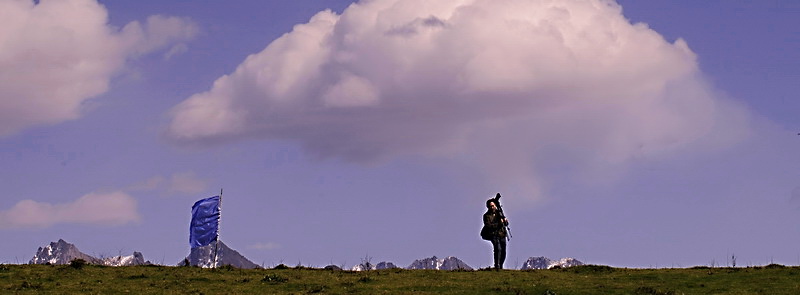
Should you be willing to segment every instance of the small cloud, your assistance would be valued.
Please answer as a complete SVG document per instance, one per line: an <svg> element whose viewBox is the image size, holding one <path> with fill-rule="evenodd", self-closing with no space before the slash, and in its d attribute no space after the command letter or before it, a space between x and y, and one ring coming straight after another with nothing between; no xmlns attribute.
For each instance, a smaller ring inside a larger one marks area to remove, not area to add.
<svg viewBox="0 0 800 295"><path fill-rule="evenodd" d="M165 48L172 44L178 44L169 50L170 52L184 43L180 41L187 41L192 39L197 35L199 31L198 27L191 19L179 17L159 15L154 15L147 18L146 22L142 23L135 21L128 24L122 29L122 37L131 44L134 52L141 54L145 54L160 49Z"/></svg>
<svg viewBox="0 0 800 295"><path fill-rule="evenodd" d="M168 183L167 192L173 193L192 194L196 194L205 191L207 187L206 181L201 179L196 178L195 174L192 172L185 172L181 173L173 174L171 178Z"/></svg>
<svg viewBox="0 0 800 295"><path fill-rule="evenodd" d="M0 211L0 229L47 228L59 224L89 224L109 226L117 226L140 221L140 216L138 212L136 199L121 191L107 193L91 193L83 196L72 202L60 204L55 204L30 200L22 200L8 210Z"/></svg>
<svg viewBox="0 0 800 295"><path fill-rule="evenodd" d="M151 191L155 190L159 187L165 182L165 178L162 176L155 176L147 180L140 182L130 186L128 190L137 191Z"/></svg>
<svg viewBox="0 0 800 295"><path fill-rule="evenodd" d="M142 191L155 192L163 195L186 194L197 194L206 190L208 186L207 181L199 178L191 171L187 171L187 172L175 173L169 177L165 177L160 175L154 176L144 181L129 186L128 189L134 191Z"/></svg>
<svg viewBox="0 0 800 295"><path fill-rule="evenodd" d="M260 250L273 250L281 248L281 245L277 243L273 242L268 242L266 243L259 243L247 246L247 248L251 249Z"/></svg>
<svg viewBox="0 0 800 295"><path fill-rule="evenodd" d="M164 54L163 59L165 60L169 60L173 57L184 53L188 51L188 47L186 44L182 43L174 46L168 51Z"/></svg>

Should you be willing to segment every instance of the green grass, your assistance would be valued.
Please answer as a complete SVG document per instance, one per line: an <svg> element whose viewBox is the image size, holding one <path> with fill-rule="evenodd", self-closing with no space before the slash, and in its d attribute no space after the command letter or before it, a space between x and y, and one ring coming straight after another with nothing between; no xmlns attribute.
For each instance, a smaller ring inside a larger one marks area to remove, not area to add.
<svg viewBox="0 0 800 295"><path fill-rule="evenodd" d="M800 267L778 267L663 269L623 269L600 266L583 266L564 269L525 271L441 271L396 269L364 272L336 271L302 268L254 270L243 270L226 267L214 270L189 267L143 266L127 267L106 267L91 265L74 266L22 265L0 265L0 294L80 293L87 294L118 294L122 293L145 294L246 294L250 293L271 294L379 294L383 293L400 294L800 294Z"/></svg>

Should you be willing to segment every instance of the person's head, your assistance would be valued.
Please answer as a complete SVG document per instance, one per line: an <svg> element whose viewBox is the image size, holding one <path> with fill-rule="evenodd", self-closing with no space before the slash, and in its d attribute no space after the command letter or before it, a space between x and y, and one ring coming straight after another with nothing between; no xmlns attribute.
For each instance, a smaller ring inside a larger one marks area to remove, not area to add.
<svg viewBox="0 0 800 295"><path fill-rule="evenodd" d="M490 199L486 201L486 207L491 211L496 211L497 209L496 202L495 204L494 199Z"/></svg>

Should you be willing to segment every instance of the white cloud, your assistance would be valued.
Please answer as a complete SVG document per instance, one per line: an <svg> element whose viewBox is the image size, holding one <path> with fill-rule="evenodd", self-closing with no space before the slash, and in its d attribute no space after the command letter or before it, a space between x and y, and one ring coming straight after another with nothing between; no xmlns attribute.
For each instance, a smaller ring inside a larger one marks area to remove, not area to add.
<svg viewBox="0 0 800 295"><path fill-rule="evenodd" d="M172 193L195 194L200 193L206 190L207 186L207 181L200 179L199 180L193 172L185 172L183 173L179 173L173 174L167 186L167 191Z"/></svg>
<svg viewBox="0 0 800 295"><path fill-rule="evenodd" d="M172 47L172 48L163 55L163 59L165 60L169 60L173 58L175 56L177 56L184 53L188 51L188 47L186 44L182 43Z"/></svg>
<svg viewBox="0 0 800 295"><path fill-rule="evenodd" d="M178 41L183 41L192 39L198 32L196 27L190 19L177 17L158 15L154 15L149 17L143 25L137 21L132 22L123 27L121 32L121 36L128 47L136 54L145 54L165 47ZM174 46L181 47L186 44L180 43ZM176 50L174 47L168 53Z"/></svg>
<svg viewBox="0 0 800 295"><path fill-rule="evenodd" d="M203 143L255 137L299 142L310 152L321 157L336 157L359 162L379 160L406 154L461 157L486 171L490 184L500 189L511 183L534 195L540 188L539 159L558 157L598 176L614 175L605 171L622 167L633 158L666 154L691 147L725 144L742 136L747 127L747 112L734 103L718 97L700 73L695 55L682 39L671 43L644 24L630 24L617 3L605 0L567 1L512 0L504 1L474 0L377 0L354 3L340 15L325 10L268 45L264 50L248 57L233 73L220 77L209 91L191 96L173 109L169 134L178 142Z"/></svg>
<svg viewBox="0 0 800 295"><path fill-rule="evenodd" d="M152 177L146 180L130 186L129 189L136 191L157 191L164 194L197 194L206 190L208 186L208 181L197 177L195 173L191 171L175 173L169 177L165 177L160 175Z"/></svg>
<svg viewBox="0 0 800 295"><path fill-rule="evenodd" d="M107 91L110 79L124 67L126 60L150 52L191 39L197 32L196 26L186 19L163 16L150 16L143 26L138 22L129 23L121 31L109 25L106 9L94 0L42 0L37 3L27 0L1 0L0 5L0 136L6 136L32 126L53 124L81 117L83 102ZM171 54L180 53L179 48Z"/></svg>
<svg viewBox="0 0 800 295"><path fill-rule="evenodd" d="M60 204L54 204L29 200L22 200L6 211L0 211L0 228L12 229L21 228L46 228L58 224L91 224L107 226L122 225L133 222L138 222L140 218L137 207L137 200L122 191L107 193L91 193L83 196L72 202Z"/></svg>
<svg viewBox="0 0 800 295"><path fill-rule="evenodd" d="M165 178L162 176L155 176L143 181L139 182L128 187L129 190L136 191L150 191L158 189L165 182Z"/></svg>

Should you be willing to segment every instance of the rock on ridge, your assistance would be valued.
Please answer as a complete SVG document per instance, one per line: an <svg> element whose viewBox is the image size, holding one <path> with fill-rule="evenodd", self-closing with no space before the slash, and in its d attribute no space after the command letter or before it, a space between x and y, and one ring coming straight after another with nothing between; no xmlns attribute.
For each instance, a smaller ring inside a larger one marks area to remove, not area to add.
<svg viewBox="0 0 800 295"><path fill-rule="evenodd" d="M396 265L391 262L381 262L376 265L376 269L378 270L387 269L391 269L398 268Z"/></svg>
<svg viewBox="0 0 800 295"><path fill-rule="evenodd" d="M338 271L342 270L342 268L336 265L332 265L332 264L324 267L323 269L327 270L331 270Z"/></svg>

